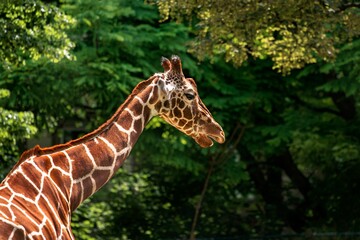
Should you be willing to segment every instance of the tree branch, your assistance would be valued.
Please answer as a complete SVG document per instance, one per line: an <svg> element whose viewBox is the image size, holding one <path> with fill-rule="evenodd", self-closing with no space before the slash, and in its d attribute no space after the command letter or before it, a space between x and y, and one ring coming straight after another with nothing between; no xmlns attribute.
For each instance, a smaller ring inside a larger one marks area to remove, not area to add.
<svg viewBox="0 0 360 240"><path fill-rule="evenodd" d="M226 158L227 160L230 154L235 150L243 136L245 131L246 127L242 125L238 122L232 134L227 142L224 146L221 152L218 153L215 157L211 157L209 162L209 166L207 174L202 191L200 197L200 198L195 208L195 212L192 224L192 226L190 234L190 240L195 240L196 235L195 232L198 221L198 219L203 201L208 188L209 182L214 170L216 165L220 165L225 162ZM229 146L233 141L234 139L234 143L230 146Z"/></svg>
<svg viewBox="0 0 360 240"><path fill-rule="evenodd" d="M271 212L278 218L283 220L287 225L297 232L303 231L308 217L306 215L307 210L311 209L316 217L324 217L324 212L320 204L310 197L310 192L312 188L311 184L308 178L302 173L294 162L289 151L285 150L279 154L273 155L266 160L267 164L263 169L260 165L249 152L245 149L242 154L246 160L247 170L256 189L263 198L266 204L267 211L270 211L270 217L274 215L271 215ZM282 194L282 184L281 171L284 171L291 181L294 187L299 190L303 197L294 209L286 207L288 204Z"/></svg>
<svg viewBox="0 0 360 240"><path fill-rule="evenodd" d="M308 194L311 189L311 185L307 177L304 176L304 175L298 168L294 162L290 153L290 152L287 151L282 154L274 157L277 158L273 161L282 169L283 169L286 174L291 180L296 188L300 191L304 198L307 198Z"/></svg>
<svg viewBox="0 0 360 240"><path fill-rule="evenodd" d="M213 172L215 163L215 159L213 158L211 158L209 162L209 166L207 174L202 191L200 197L200 198L196 206L195 211L194 217L193 219L192 226L190 234L190 240L195 240L195 231L198 220L199 215L203 200L204 200L205 195L208 188L208 183L209 185L210 178Z"/></svg>

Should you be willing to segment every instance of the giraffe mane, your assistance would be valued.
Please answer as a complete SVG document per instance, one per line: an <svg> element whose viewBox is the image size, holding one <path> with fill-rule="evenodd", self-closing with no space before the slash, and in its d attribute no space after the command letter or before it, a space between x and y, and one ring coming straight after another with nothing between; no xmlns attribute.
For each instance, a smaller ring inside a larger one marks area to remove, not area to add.
<svg viewBox="0 0 360 240"><path fill-rule="evenodd" d="M38 145L30 149L23 152L18 162L13 169L17 168L17 166L27 159L33 156L37 157L42 155L49 154L56 152L61 151L70 147L78 145L90 139L95 137L107 129L110 125L118 116L128 105L131 100L140 92L144 90L146 87L152 83L154 79L159 77L155 74L148 79L140 82L134 89L127 99L125 101L117 110L114 115L103 124L95 130L79 138L70 141L66 143L55 145L50 147L42 148Z"/></svg>

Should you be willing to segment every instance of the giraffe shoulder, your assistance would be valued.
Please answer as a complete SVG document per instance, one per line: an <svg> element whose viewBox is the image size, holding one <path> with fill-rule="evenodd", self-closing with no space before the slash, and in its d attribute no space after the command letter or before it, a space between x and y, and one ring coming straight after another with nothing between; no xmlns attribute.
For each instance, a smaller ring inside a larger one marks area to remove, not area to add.
<svg viewBox="0 0 360 240"><path fill-rule="evenodd" d="M39 145L36 145L36 146L30 149L23 152L21 156L19 161L21 162L31 157L32 156L38 156L42 154L43 152L43 151Z"/></svg>
<svg viewBox="0 0 360 240"><path fill-rule="evenodd" d="M8 174L8 176L10 176L16 168L17 169L24 161L32 156L38 156L43 154L43 149L38 145L36 145L36 146L28 150L24 151L20 157L19 161L16 163L12 169ZM0 238L1 240L1 236L0 234Z"/></svg>

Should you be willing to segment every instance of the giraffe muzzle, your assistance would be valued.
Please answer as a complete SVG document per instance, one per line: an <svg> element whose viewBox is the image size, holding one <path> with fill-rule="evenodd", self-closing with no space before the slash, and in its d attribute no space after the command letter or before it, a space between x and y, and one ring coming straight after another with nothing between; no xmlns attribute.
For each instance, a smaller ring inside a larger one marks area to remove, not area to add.
<svg viewBox="0 0 360 240"><path fill-rule="evenodd" d="M223 131L221 130L219 134L220 135L208 135L208 137L221 144L225 142L225 135Z"/></svg>
<svg viewBox="0 0 360 240"><path fill-rule="evenodd" d="M213 144L213 140L221 144L225 142L225 134L223 130L219 124L215 123L212 123L205 126L205 130L204 133L197 135L194 139L201 147L206 148L211 147Z"/></svg>

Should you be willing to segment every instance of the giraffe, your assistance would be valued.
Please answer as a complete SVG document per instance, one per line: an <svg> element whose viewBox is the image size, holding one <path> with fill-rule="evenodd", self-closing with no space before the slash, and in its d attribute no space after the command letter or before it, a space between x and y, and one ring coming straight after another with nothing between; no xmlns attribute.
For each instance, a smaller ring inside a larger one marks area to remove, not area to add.
<svg viewBox="0 0 360 240"><path fill-rule="evenodd" d="M77 139L61 144L46 148L42 148L38 145L22 154L20 159L0 185L0 240L5 239L74 239L70 225L72 212L86 199L107 183L128 156L142 131L152 117L159 116L167 122L195 140L202 148L213 146L213 140L219 143L225 142L225 136L221 127L213 118L210 112L202 102L197 92L197 87L193 79L185 77L182 71L181 59L177 56L173 56L169 59L163 57L161 63L164 69L164 73L156 73L147 80L140 82L111 118L97 129Z"/></svg>

